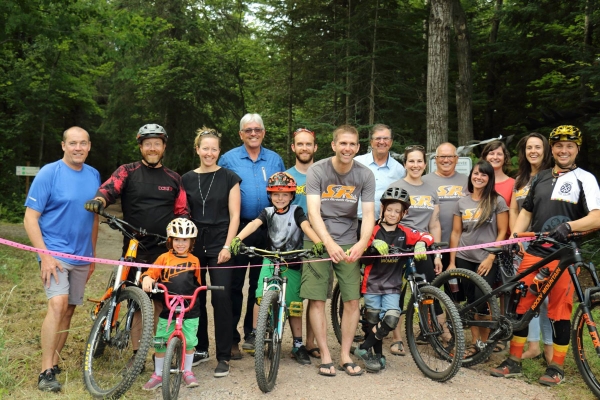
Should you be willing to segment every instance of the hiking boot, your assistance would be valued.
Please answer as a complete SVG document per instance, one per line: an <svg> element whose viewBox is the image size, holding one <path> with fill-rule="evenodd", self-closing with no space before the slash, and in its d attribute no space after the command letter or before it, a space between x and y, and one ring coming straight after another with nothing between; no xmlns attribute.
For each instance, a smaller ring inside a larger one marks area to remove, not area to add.
<svg viewBox="0 0 600 400"><path fill-rule="evenodd" d="M219 361L217 366L214 372L214 377L218 378L227 376L229 373L229 363L226 361L223 360Z"/></svg>
<svg viewBox="0 0 600 400"><path fill-rule="evenodd" d="M143 390L145 390L149 391L154 390L162 386L162 377L158 376L154 372L151 377L147 383L142 386Z"/></svg>
<svg viewBox="0 0 600 400"><path fill-rule="evenodd" d="M559 366L555 365L548 366L544 375L539 378L538 382L543 385L548 386L555 386L562 383L564 380L564 371Z"/></svg>
<svg viewBox="0 0 600 400"><path fill-rule="evenodd" d="M311 363L310 357L306 348L303 344L301 347L295 347L292 349L291 356L293 358L300 364L305 365L310 365Z"/></svg>
<svg viewBox="0 0 600 400"><path fill-rule="evenodd" d="M374 356L376 360L378 360L380 364L380 371L384 370L386 367L386 357L383 355L379 353L376 353Z"/></svg>
<svg viewBox="0 0 600 400"><path fill-rule="evenodd" d="M242 354L237 344L233 344L231 350L231 360L241 360L242 358Z"/></svg>
<svg viewBox="0 0 600 400"><path fill-rule="evenodd" d="M60 374L62 371L62 369L57 365L59 364L57 364L52 367L53 374L54 373L56 375Z"/></svg>
<svg viewBox="0 0 600 400"><path fill-rule="evenodd" d="M244 344L243 342L242 348L245 352L252 353L254 353L255 349L255 344L256 334L255 332L251 332L246 338Z"/></svg>
<svg viewBox="0 0 600 400"><path fill-rule="evenodd" d="M492 369L490 372L491 375L497 377L503 377L507 378L514 377L522 375L522 366L520 362L515 361L511 358L507 358L496 368Z"/></svg>
<svg viewBox="0 0 600 400"><path fill-rule="evenodd" d="M61 390L62 388L61 384L56 380L54 370L50 368L39 374L38 381L38 389L42 391L57 392Z"/></svg>
<svg viewBox="0 0 600 400"><path fill-rule="evenodd" d="M379 360L376 360L372 353L370 349L368 350L360 349L360 347L357 347L354 352L354 355L360 358L364 362L367 372L375 373L380 371L381 366Z"/></svg>
<svg viewBox="0 0 600 400"><path fill-rule="evenodd" d="M183 380L187 388L191 388L199 386L199 384L193 372L191 371L184 371L183 376Z"/></svg>
<svg viewBox="0 0 600 400"><path fill-rule="evenodd" d="M209 360L210 360L210 357L208 351L195 351L193 357L193 361L192 366L196 366L200 364Z"/></svg>

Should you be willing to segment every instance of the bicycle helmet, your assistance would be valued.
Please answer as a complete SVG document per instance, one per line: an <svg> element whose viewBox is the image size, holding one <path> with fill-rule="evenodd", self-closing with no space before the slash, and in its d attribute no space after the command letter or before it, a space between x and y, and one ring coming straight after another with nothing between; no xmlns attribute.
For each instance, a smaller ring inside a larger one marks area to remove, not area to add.
<svg viewBox="0 0 600 400"><path fill-rule="evenodd" d="M172 237L179 238L196 238L198 233L196 225L190 220L183 218L176 218L169 223L167 227L167 235L170 239Z"/></svg>
<svg viewBox="0 0 600 400"><path fill-rule="evenodd" d="M293 177L286 173L282 172L274 173L268 180L267 192L289 192L295 195L296 191L296 183Z"/></svg>
<svg viewBox="0 0 600 400"><path fill-rule="evenodd" d="M581 132L577 127L570 125L562 125L553 129L549 136L549 143L551 147L555 142L564 141L570 141L575 143L580 147L582 143L582 136Z"/></svg>
<svg viewBox="0 0 600 400"><path fill-rule="evenodd" d="M401 188L393 187L389 187L382 195L380 200L384 207L388 204L394 202L399 202L403 205L405 212L409 208L411 203L410 201L410 197L408 193L405 189Z"/></svg>
<svg viewBox="0 0 600 400"><path fill-rule="evenodd" d="M139 145L144 139L153 138L158 138L162 139L165 144L168 139L167 133L163 127L157 124L146 124L140 128L137 134L136 139Z"/></svg>

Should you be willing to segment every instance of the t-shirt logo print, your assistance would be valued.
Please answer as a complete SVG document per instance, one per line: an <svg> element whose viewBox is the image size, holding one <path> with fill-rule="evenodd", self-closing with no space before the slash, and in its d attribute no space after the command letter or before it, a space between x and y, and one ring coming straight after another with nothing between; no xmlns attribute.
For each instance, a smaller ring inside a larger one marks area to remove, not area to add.
<svg viewBox="0 0 600 400"><path fill-rule="evenodd" d="M437 192L439 198L458 198L463 196L462 190L464 186L450 185L443 185L438 187Z"/></svg>
<svg viewBox="0 0 600 400"><path fill-rule="evenodd" d="M572 188L572 187L571 183L567 182L568 183L564 183L560 188L560 192L563 194L569 194Z"/></svg>
<svg viewBox="0 0 600 400"><path fill-rule="evenodd" d="M356 202L358 198L353 194L356 188L355 186L351 186L331 184L332 185L328 185L326 191L322 193L322 200L337 201L345 201Z"/></svg>

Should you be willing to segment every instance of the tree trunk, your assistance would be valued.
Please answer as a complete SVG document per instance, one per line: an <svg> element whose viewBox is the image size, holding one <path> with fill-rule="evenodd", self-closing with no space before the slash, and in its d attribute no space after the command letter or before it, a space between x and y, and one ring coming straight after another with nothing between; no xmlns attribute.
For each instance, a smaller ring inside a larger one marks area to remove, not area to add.
<svg viewBox="0 0 600 400"><path fill-rule="evenodd" d="M438 145L448 140L448 82L450 22L451 18L451 2L446 0L431 0L429 24L428 52L427 95L427 151L432 153Z"/></svg>
<svg viewBox="0 0 600 400"><path fill-rule="evenodd" d="M494 102L496 87L496 61L495 56L491 55L487 73L486 86L487 102L484 119L484 134L486 138L493 136L494 120L493 116L495 111ZM496 0L494 18L493 16L489 40L490 48L496 43L497 39L500 21L499 14L503 4L503 0Z"/></svg>
<svg viewBox="0 0 600 400"><path fill-rule="evenodd" d="M350 118L350 99L351 93L350 66L350 48L351 26L351 0L348 0L347 27L346 60L346 82L345 105L345 124L349 124Z"/></svg>
<svg viewBox="0 0 600 400"><path fill-rule="evenodd" d="M379 0L376 1L375 15L373 35L373 39L371 61L371 77L370 82L369 105L369 125L374 125L375 115L375 61L376 43L378 16L378 10Z"/></svg>
<svg viewBox="0 0 600 400"><path fill-rule="evenodd" d="M289 163L291 160L291 140L293 132L293 83L294 75L293 64L294 66L293 58L294 50L293 45L291 45L290 52L289 76L288 79L288 133L286 136L286 159Z"/></svg>
<svg viewBox="0 0 600 400"><path fill-rule="evenodd" d="M471 67L470 38L467 23L466 16L462 7L460 0L453 0L452 8L453 22L457 45L458 73L458 79L455 84L456 92L457 113L458 123L458 145L464 145L473 140L473 122L472 99L472 80Z"/></svg>
<svg viewBox="0 0 600 400"><path fill-rule="evenodd" d="M585 7L584 29L582 55L582 59L585 64L592 65L594 54L592 46L593 24L592 20L593 6L593 0L586 0ZM580 76L581 96L582 103L585 103L589 97L590 93L588 86L589 78L585 75Z"/></svg>

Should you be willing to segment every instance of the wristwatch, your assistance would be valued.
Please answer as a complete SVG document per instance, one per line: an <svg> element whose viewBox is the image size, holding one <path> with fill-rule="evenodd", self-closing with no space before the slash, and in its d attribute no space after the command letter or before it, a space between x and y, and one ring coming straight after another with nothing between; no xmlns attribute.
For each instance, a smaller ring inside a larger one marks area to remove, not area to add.
<svg viewBox="0 0 600 400"><path fill-rule="evenodd" d="M435 256L435 258L442 259L442 253L436 253Z"/></svg>

